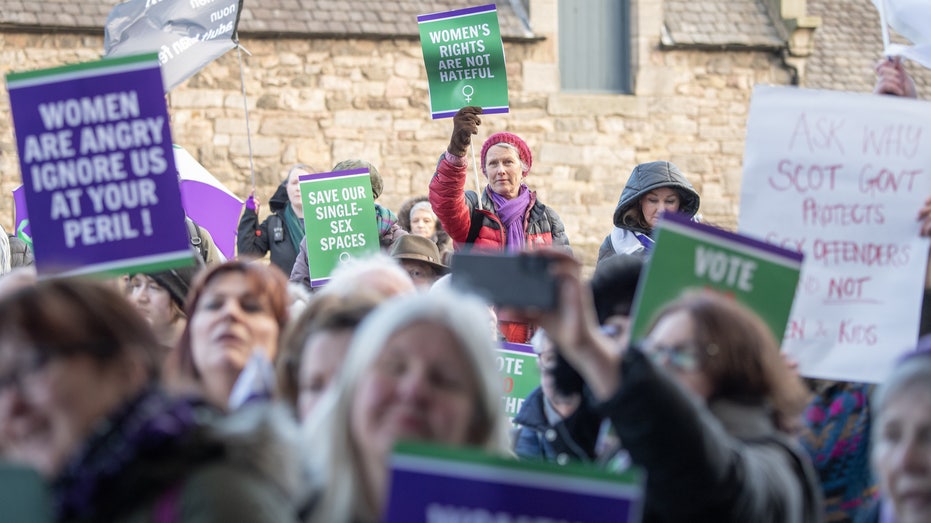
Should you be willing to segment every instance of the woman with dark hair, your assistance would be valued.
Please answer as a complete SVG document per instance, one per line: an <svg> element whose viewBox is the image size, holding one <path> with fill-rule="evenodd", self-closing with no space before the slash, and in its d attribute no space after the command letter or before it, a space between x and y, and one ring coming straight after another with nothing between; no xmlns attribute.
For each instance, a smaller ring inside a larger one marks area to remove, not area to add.
<svg viewBox="0 0 931 523"><path fill-rule="evenodd" d="M664 307L655 318L644 343L619 354L615 342L598 328L590 289L581 282L579 262L555 251L553 269L561 281L559 308L554 312L526 314L539 321L567 359L581 374L596 400L595 411L610 419L633 463L647 470L644 522L709 521L743 523L819 522L823 520L820 486L806 455L789 435L807 401L807 389L782 360L776 340L762 319L745 306L714 292L688 294Z"/></svg>
<svg viewBox="0 0 931 523"><path fill-rule="evenodd" d="M161 345L166 348L166 352L176 345L187 322L187 316L185 312L185 301L192 281L205 265L196 257L197 264L151 273L138 273L130 275L128 293L128 299L148 322L158 337Z"/></svg>
<svg viewBox="0 0 931 523"><path fill-rule="evenodd" d="M283 273L270 266L238 260L232 260L208 269L193 285L187 305L188 322L182 334L176 351L174 365L182 384L192 382L200 387L208 400L219 407L227 408L233 387L250 358L256 353L264 355L268 362L273 364L276 358L279 336L288 321L288 304L287 281Z"/></svg>
<svg viewBox="0 0 931 523"><path fill-rule="evenodd" d="M656 161L638 165L633 169L621 194L613 216L614 230L606 237L599 250L598 257L599 261L613 254L624 254L646 256L650 254L654 241L653 232L663 212L676 212L693 219L698 211L700 203L699 194L676 166L668 161Z"/></svg>
<svg viewBox="0 0 931 523"><path fill-rule="evenodd" d="M45 280L0 298L0 449L5 460L27 464L40 472L51 484L55 520L72 522L125 521L229 521L278 522L293 519L291 500L298 478L288 444L270 439L273 431L242 430L234 435L215 410L200 403L168 396L159 385L159 345L148 324L118 292L104 283L72 279Z"/></svg>

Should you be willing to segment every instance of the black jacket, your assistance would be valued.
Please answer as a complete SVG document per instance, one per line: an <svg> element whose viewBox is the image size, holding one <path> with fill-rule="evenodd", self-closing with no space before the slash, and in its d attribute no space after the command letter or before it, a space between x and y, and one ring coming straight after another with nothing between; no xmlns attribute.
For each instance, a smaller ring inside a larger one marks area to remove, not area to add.
<svg viewBox="0 0 931 523"><path fill-rule="evenodd" d="M290 204L287 192L286 182L283 182L269 201L271 214L259 225L256 211L245 208L239 223L237 237L238 256L249 255L260 257L271 251L270 258L271 262L280 268L286 275L290 275L297 253L285 223L285 207ZM299 237L296 243L301 242Z"/></svg>
<svg viewBox="0 0 931 523"><path fill-rule="evenodd" d="M638 350L630 348L625 355L622 367L622 385L612 398L596 406L596 411L610 418L633 463L646 469L646 498L643 522L786 523L820 523L823 519L823 505L817 476L804 451L787 436L775 428L769 410L762 405L739 404L726 400L714 400L706 409L695 400L665 372L655 366Z"/></svg>

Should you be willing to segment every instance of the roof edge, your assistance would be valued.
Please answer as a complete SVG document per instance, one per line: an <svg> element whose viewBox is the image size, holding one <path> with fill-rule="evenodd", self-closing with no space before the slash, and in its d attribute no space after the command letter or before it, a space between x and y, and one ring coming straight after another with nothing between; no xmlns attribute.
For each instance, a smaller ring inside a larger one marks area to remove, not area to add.
<svg viewBox="0 0 931 523"><path fill-rule="evenodd" d="M278 38L301 39L324 39L347 40L355 39L380 41L394 39L417 41L420 37L415 34L387 33L346 33L270 31L254 30L245 30L239 29L238 35L262 40ZM96 35L103 37L104 33L103 27L59 26L0 23L0 32L5 33L21 32L32 34L46 34L50 33ZM502 36L502 40L509 43L530 44L546 40L545 36L529 33L529 36Z"/></svg>

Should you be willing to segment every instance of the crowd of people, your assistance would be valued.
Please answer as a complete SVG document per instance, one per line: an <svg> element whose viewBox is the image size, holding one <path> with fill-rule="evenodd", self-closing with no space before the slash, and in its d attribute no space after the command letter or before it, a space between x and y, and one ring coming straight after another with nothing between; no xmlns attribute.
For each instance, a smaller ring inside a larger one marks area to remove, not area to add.
<svg viewBox="0 0 931 523"><path fill-rule="evenodd" d="M28 248L16 256L5 233L0 248L0 460L37 471L49 489L48 520L83 522L113 521L380 522L390 494L390 457L397 442L409 440L476 449L511 459L585 463L613 472L637 466L645 470L644 522L795 522L850 521L907 523L931 521L931 346L926 338L875 391L871 385L803 380L780 353L778 342L757 312L720 294L692 291L665 305L653 319L643 342L629 343L630 316L637 282L651 255L658 218L673 211L697 221L701 197L681 170L666 160L635 165L622 191L593 276L587 280L570 248L563 221L525 183L534 161L530 146L516 134L499 131L481 143L479 166L488 183L480 192L466 190L467 152L481 124L481 108L467 106L454 115L452 136L425 194L406 201L397 214L375 202L381 253L339 265L324 286L311 288L298 177L316 170L304 163L292 166L269 203L270 213L260 222L261 204L251 195L239 223L236 259L214 260L193 245L191 266L108 279L68 278L36 279ZM546 257L559 295L553 311L495 306L448 283L456 249ZM495 350L501 340L532 344L541 378L511 423L505 415ZM881 62L876 92L915 97L915 87L897 61ZM367 168L375 200L385 189L377 168L366 160L340 161L332 170ZM931 236L931 200L919 214L923 234Z"/></svg>

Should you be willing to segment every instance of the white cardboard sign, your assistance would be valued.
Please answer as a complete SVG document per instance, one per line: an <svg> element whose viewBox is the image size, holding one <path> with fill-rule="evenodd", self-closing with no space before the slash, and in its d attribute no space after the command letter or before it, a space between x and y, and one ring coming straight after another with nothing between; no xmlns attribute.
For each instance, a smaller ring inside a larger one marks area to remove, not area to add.
<svg viewBox="0 0 931 523"><path fill-rule="evenodd" d="M782 349L799 362L802 375L835 380L875 382L883 380L897 357L915 346L928 254L929 240L919 237L918 210L931 192L931 103L897 97L767 86L755 88L751 104L745 151L739 222L739 232L759 237L777 245L804 253L805 259Z"/></svg>

